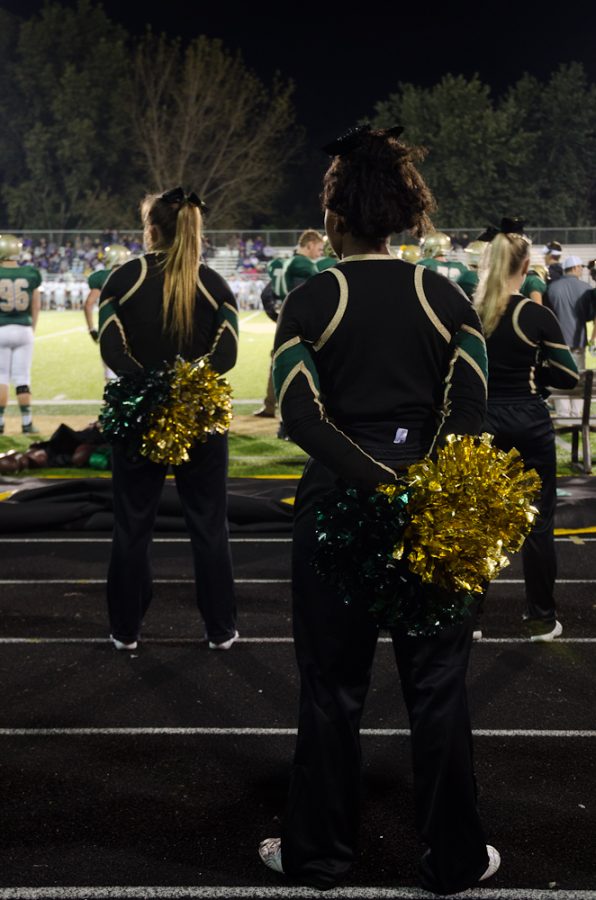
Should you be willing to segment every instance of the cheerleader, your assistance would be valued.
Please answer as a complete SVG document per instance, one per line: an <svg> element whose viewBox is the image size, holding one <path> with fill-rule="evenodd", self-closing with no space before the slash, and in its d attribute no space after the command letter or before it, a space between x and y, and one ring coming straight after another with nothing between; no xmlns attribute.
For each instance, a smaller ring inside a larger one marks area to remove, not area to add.
<svg viewBox="0 0 596 900"><path fill-rule="evenodd" d="M274 378L282 416L291 439L311 454L297 492L293 553L293 616L295 647L301 683L298 737L286 810L282 818L281 838L268 838L259 845L260 858L271 869L318 888L330 888L346 877L355 859L359 817L360 763L359 731L379 630L366 608L349 603L315 573L312 563L316 548L315 507L338 480L371 489L381 482L395 482L398 472L440 446L449 433L478 434L485 416L487 355L478 317L464 293L454 283L429 269L394 258L389 253L389 235L410 230L419 238L429 229L433 198L414 164L421 154L398 139L402 129L374 131L364 126L327 147L333 158L322 184L326 231L339 263L289 293L281 313L275 339ZM406 627L391 630L403 693L410 717L417 827L426 847L419 866L422 887L440 893L463 890L492 875L499 866L499 853L486 842L477 807L465 679L474 626L471 618L432 637L409 637Z"/></svg>
<svg viewBox="0 0 596 900"><path fill-rule="evenodd" d="M99 336L102 359L119 376L173 363L178 355L189 361L207 355L213 368L223 375L236 363L238 334L236 299L222 276L200 262L202 217L199 197L177 188L158 196L146 196L141 207L147 253L114 269L101 291L99 309ZM197 605L204 621L210 649L228 650L238 637L227 519L227 435L213 434L192 449L189 461L173 468L191 539L195 571ZM167 467L140 456L131 457L116 443L111 456L115 523L107 583L107 598L112 642L119 651L136 649L142 622L152 598L149 547Z"/></svg>

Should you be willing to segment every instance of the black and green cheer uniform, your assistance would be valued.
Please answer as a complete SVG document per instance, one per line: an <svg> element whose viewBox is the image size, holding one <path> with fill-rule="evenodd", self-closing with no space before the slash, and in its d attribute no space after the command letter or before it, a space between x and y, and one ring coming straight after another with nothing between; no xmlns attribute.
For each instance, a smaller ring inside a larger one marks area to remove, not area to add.
<svg viewBox="0 0 596 900"><path fill-rule="evenodd" d="M162 317L164 278L158 255L149 254L129 261L114 270L102 289L99 310L100 347L105 363L118 375L136 373L174 361L179 353L188 360L207 355L216 371L224 374L236 363L238 334L236 298L226 282L219 274L203 265L199 267L192 338L181 349L164 329ZM220 644L234 635L236 614L233 579L228 540L227 511L227 435L211 435L205 443L199 444L190 452L190 461L173 468L190 535L196 575L196 602L205 623L208 639ZM167 466L154 463L143 457L129 458L116 443L113 448L113 485L115 525L107 585L108 608L112 635L125 644L138 639L143 617L151 601L152 583L148 549Z"/></svg>
<svg viewBox="0 0 596 900"><path fill-rule="evenodd" d="M538 506L540 514L532 531L523 544L522 555L529 627L545 631L556 622L554 591L556 575L556 562L554 538L554 517L556 501L556 453L552 421L540 389L546 387L573 388L579 378L576 364L564 340L559 322L551 310L517 293L511 297L505 312L495 330L487 340L489 367L489 388L486 430L495 435L495 445L506 451L514 447L519 451L527 467L536 469L542 483Z"/></svg>
<svg viewBox="0 0 596 900"><path fill-rule="evenodd" d="M40 271L35 267L26 265L13 267L0 265L0 325L32 325L32 316L31 312L33 293L42 283Z"/></svg>
<svg viewBox="0 0 596 900"><path fill-rule="evenodd" d="M359 725L369 683L379 628L363 606L347 603L311 566L316 547L315 510L319 499L340 480L371 488L380 482L393 482L401 468L425 455L449 433L479 433L485 416L487 380L485 344L477 314L461 289L431 271L388 256L375 254L346 258L289 294L280 315L275 342L274 377L283 420L292 439L310 454L296 497L292 571L294 640L301 682L298 738L287 806L282 820L281 848L284 871L301 882L327 889L346 876L355 855L359 815L360 773ZM432 638L411 638L399 627L391 631L411 726L417 822L426 850L421 863L422 885L443 894L474 885L487 866L486 841L477 811L465 677L473 630L473 618Z"/></svg>
<svg viewBox="0 0 596 900"><path fill-rule="evenodd" d="M466 265L456 260L441 260L434 258L423 258L418 264L431 270L454 282L458 282L460 278L467 269Z"/></svg>

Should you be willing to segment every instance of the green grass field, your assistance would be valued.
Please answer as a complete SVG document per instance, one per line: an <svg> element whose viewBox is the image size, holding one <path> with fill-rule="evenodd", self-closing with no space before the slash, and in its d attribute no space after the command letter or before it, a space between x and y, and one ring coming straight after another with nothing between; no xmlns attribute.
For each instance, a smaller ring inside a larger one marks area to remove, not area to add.
<svg viewBox="0 0 596 900"><path fill-rule="evenodd" d="M44 408L55 403L63 405L70 401L80 409L80 401L90 401L90 407L100 403L103 389L103 375L98 348L88 336L82 311L41 312L36 335L32 377L36 408ZM262 396L265 387L275 327L273 322L262 311L247 311L240 314L239 361L229 377L236 401L252 400L258 402Z"/></svg>
<svg viewBox="0 0 596 900"><path fill-rule="evenodd" d="M80 429L97 417L101 404L104 381L98 348L89 337L82 311L43 311L39 319L34 352L32 382L34 419L41 428L41 439L47 437L62 422ZM261 404L267 380L275 326L263 311L243 311L240 315L240 338L238 363L229 375L234 397L235 420L230 437L231 475L296 474L300 472L306 456L296 445L275 439L275 423L271 420L266 432L262 427L265 423L250 416ZM7 414L6 434L0 437L0 453L13 449L27 449L31 441L30 437L21 435L17 408L12 394ZM558 438L557 451L560 474L571 474L569 442ZM588 355L588 365L596 368L596 358ZM82 476L87 470L78 469L71 472ZM70 470L60 470L60 474L70 474ZM592 448L596 453L596 436Z"/></svg>

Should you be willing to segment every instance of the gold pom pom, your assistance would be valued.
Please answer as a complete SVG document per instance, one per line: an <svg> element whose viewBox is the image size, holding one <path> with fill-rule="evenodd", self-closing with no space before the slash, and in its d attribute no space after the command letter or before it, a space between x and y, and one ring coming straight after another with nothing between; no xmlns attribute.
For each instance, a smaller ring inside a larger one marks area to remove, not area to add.
<svg viewBox="0 0 596 900"><path fill-rule="evenodd" d="M142 438L140 452L154 462L177 465L189 461L189 450L197 443L206 441L209 435L215 433L224 433L228 430L232 417L231 389L227 380L212 369L205 357L193 362L178 359L173 366L170 396L167 403L155 410L150 419L148 427Z"/></svg>
<svg viewBox="0 0 596 900"><path fill-rule="evenodd" d="M484 434L480 437L449 435L443 448L438 450L436 462L426 458L410 467L406 478L410 491L408 508L411 518L400 543L394 550L397 559L406 549L410 570L420 576L421 580L451 590L480 592L509 562L507 554L520 549L535 520L538 511L532 504L540 489L540 479L535 470L526 470L518 451L513 449L506 453L492 446L492 435Z"/></svg>

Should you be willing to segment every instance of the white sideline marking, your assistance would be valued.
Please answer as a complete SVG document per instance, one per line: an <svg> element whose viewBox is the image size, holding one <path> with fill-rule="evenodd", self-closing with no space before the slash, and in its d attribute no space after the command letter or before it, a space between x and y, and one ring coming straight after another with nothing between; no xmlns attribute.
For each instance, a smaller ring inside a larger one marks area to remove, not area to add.
<svg viewBox="0 0 596 900"><path fill-rule="evenodd" d="M35 337L35 342L36 344L40 341L74 333L79 333L84 332L87 330L85 326L77 326L77 327L62 331L56 332L50 334L40 335ZM38 404L44 401L36 401Z"/></svg>
<svg viewBox="0 0 596 900"><path fill-rule="evenodd" d="M16 544L35 543L50 543L65 544L88 543L112 543L112 537L90 538L47 538L43 537L23 538L6 538L2 537L2 543L12 543ZM275 537L253 538L237 538L231 537L228 542L233 543L291 543L292 538L279 538ZM179 538L153 538L153 543L190 543L189 537L181 537Z"/></svg>
<svg viewBox="0 0 596 900"><path fill-rule="evenodd" d="M112 537L104 537L74 538L70 537L58 538L34 537L27 538L3 537L2 543L13 543L17 544L34 543L52 543L65 544L88 543L112 543ZM244 538L233 537L229 538L230 543L292 543L292 537L248 537ZM165 538L153 537L153 543L189 543L189 537ZM571 537L556 537L555 542L577 543ZM589 537L582 535L578 535L583 543L596 542L596 537Z"/></svg>
<svg viewBox="0 0 596 900"><path fill-rule="evenodd" d="M49 644L109 644L108 638L92 637L0 637L0 644L26 644L30 645ZM150 638L141 642L145 645L185 645L201 644L205 643L204 639L196 638L172 637L170 638ZM294 640L292 637L247 637L241 636L237 645L249 643L260 644L292 644ZM485 644L534 644L530 638L517 637L503 638L483 638L479 641L474 643L474 647L481 646ZM557 638L554 644L589 644L596 643L596 638ZM393 640L389 637L385 636L378 639L378 643L385 643L390 644Z"/></svg>
<svg viewBox="0 0 596 900"><path fill-rule="evenodd" d="M193 736L291 736L297 734L297 728L217 727L146 727L110 727L0 728L0 737L23 736L92 736L96 735L119 736L150 735ZM473 729L472 734L476 737L583 738L596 738L596 730L549 730L527 729ZM410 729L391 728L364 728L359 731L362 736L383 737L406 737L410 735Z"/></svg>
<svg viewBox="0 0 596 900"><path fill-rule="evenodd" d="M52 584L57 585L62 584L71 585L85 585L106 584L106 578L101 579L0 579L0 585L45 585ZM238 584L290 584L292 579L240 579L236 578L233 583ZM195 584L195 578L187 579L153 579L153 584Z"/></svg>
<svg viewBox="0 0 596 900"><path fill-rule="evenodd" d="M176 900L229 900L234 897L240 900L315 900L364 900L432 900L435 895L416 887L386 888L371 886L334 888L323 892L312 888L284 886L267 887L263 886L112 886L79 887L64 886L0 888L0 900L94 900ZM467 897L476 900L594 900L594 890L548 890L520 888L506 888L496 889L476 887L458 894L463 900Z"/></svg>

